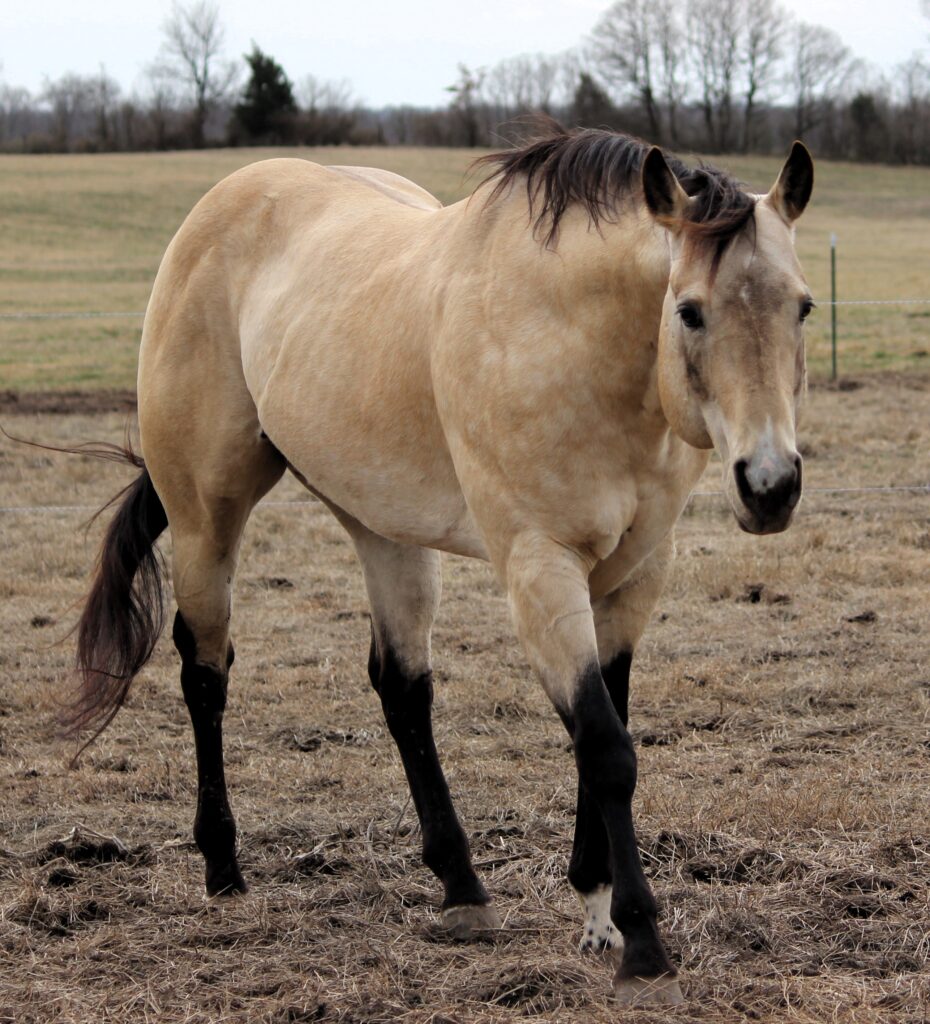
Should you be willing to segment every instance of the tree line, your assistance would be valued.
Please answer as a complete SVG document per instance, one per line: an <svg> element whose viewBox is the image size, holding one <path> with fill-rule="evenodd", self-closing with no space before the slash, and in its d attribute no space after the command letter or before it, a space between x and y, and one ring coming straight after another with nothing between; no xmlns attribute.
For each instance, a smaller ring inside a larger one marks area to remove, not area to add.
<svg viewBox="0 0 930 1024"><path fill-rule="evenodd" d="M432 108L411 105L371 109L354 98L350 83L321 80L309 73L294 82L276 60L256 46L238 62L227 59L219 7L211 0L177 3L164 25L161 48L147 71L143 89L127 96L102 67L97 75L66 74L47 81L39 94L0 82L0 149L10 152L66 152L198 148L210 145L366 144L498 146L520 131L521 117L541 111L569 124L625 130L676 149L716 152L781 153L792 138L804 138L820 156L842 159L930 164L930 53L918 51L891 73L882 74L852 53L835 31L793 18L777 0L618 0L604 12L579 46L559 54L522 54L485 69L460 65L448 90L449 104ZM922 0L923 11L930 19L930 0Z"/></svg>

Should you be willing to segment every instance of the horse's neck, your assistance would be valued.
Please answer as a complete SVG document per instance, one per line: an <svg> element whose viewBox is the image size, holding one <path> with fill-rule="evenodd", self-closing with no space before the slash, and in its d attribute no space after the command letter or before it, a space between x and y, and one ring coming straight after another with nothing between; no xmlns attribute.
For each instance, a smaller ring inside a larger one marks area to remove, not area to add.
<svg viewBox="0 0 930 1024"><path fill-rule="evenodd" d="M659 401L657 381L658 340L662 309L668 282L670 262L666 235L649 217L632 211L622 214L617 223L602 224L599 232L585 222L569 224L558 249L562 256L561 267L552 262L553 288L559 290L561 304L584 332L604 384L626 408L639 410L659 433L667 426Z"/></svg>
<svg viewBox="0 0 930 1024"><path fill-rule="evenodd" d="M586 366L600 398L617 409L637 410L643 426L661 432L666 426L659 402L656 375L659 322L669 274L669 251L665 234L648 215L634 209L624 212L616 223L602 223L598 231L579 208L567 210L561 221L558 236L549 246L529 225L524 194L513 193L484 208L479 197L442 211L440 216L456 223L453 231L443 230L441 238L454 239L442 265L456 267L458 280L478 283L473 305L487 308L493 318L516 332L525 331L532 359L544 347L574 367Z"/></svg>

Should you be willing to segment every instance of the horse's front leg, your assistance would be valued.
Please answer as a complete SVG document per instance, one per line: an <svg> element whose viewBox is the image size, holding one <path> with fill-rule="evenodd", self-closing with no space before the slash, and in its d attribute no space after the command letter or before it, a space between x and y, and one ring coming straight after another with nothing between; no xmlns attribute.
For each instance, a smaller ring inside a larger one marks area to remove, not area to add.
<svg viewBox="0 0 930 1024"><path fill-rule="evenodd" d="M674 553L672 534L628 580L623 581L617 589L594 602L593 609L601 673L612 703L624 726L628 725L629 679L633 653L663 588ZM585 919L579 948L583 952L601 952L615 949L621 941L609 914L612 881L608 837L604 822L594 800L579 780L574 842L568 875L583 907Z"/></svg>
<svg viewBox="0 0 930 1024"><path fill-rule="evenodd" d="M569 549L539 536L516 538L506 557L505 574L516 627L529 657L572 738L580 782L605 824L612 884L610 918L623 937L623 951L614 979L615 995L624 1002L673 1004L683 1001L679 984L658 932L656 903L644 874L634 834L631 804L636 782L636 757L630 736L610 696L599 663L596 629L587 583L590 565Z"/></svg>

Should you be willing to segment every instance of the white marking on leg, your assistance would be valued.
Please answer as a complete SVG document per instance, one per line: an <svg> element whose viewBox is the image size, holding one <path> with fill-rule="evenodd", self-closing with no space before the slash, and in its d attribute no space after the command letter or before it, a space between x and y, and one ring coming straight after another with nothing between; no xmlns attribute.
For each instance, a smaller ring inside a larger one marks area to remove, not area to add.
<svg viewBox="0 0 930 1024"><path fill-rule="evenodd" d="M622 937L612 923L610 913L612 886L602 884L589 893L577 893L585 915L584 927L579 947L579 952L604 952L615 949L622 943Z"/></svg>

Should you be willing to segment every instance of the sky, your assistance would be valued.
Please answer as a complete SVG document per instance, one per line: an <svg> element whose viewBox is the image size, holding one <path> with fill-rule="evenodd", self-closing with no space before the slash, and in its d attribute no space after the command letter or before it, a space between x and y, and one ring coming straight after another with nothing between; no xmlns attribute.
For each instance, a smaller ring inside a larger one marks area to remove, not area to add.
<svg viewBox="0 0 930 1024"><path fill-rule="evenodd" d="M251 49L252 40L281 63L296 83L309 73L324 79L349 79L354 97L372 106L407 103L432 107L449 102L445 87L455 80L459 61L473 67L489 66L506 57L529 52L557 53L579 43L611 0L471 0L467 4L425 0L261 0L219 0L228 56L234 58ZM0 82L39 92L45 76L55 78L68 71L91 74L103 67L128 92L144 88L144 71L159 49L162 26L170 10L170 0L78 0L38 0L34 3L0 0ZM857 55L888 71L920 48L930 57L930 20L920 15L920 0L884 0L879 4L857 0L782 0L800 19L834 28Z"/></svg>

